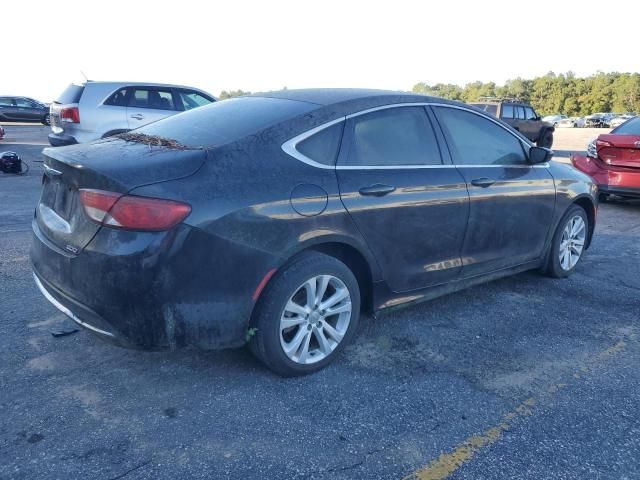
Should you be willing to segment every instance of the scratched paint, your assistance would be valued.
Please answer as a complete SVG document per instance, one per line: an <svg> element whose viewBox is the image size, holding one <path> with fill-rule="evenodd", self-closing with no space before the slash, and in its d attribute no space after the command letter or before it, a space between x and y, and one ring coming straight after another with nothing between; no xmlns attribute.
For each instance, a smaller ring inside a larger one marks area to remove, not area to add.
<svg viewBox="0 0 640 480"><path fill-rule="evenodd" d="M468 462L478 453L498 441L504 432L510 429L513 422L520 417L527 417L533 414L536 400L532 397L527 399L510 411L502 416L500 423L480 434L473 435L467 438L451 451L442 453L439 457L410 475L405 476L402 480L441 480L446 478L463 465ZM625 351L626 345L625 340L619 340L617 343L593 356L573 373L574 378L581 378L591 372L600 364L608 359ZM568 385L564 383L555 383L547 387L545 392L547 396L554 394ZM631 333L627 338L635 338L637 334Z"/></svg>

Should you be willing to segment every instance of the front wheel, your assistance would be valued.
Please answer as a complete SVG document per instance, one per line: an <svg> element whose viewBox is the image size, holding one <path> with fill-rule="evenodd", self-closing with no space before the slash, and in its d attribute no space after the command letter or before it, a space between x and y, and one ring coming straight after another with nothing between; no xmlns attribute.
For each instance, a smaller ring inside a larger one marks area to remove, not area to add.
<svg viewBox="0 0 640 480"><path fill-rule="evenodd" d="M360 293L357 279L347 266L335 258L320 253L309 253L300 257L281 270L268 285L258 303L252 323L255 332L249 344L251 350L265 365L278 374L287 377L307 374L320 370L331 362L350 340L356 329L360 314Z"/></svg>
<svg viewBox="0 0 640 480"><path fill-rule="evenodd" d="M573 205L565 214L560 222L554 235L548 256L545 273L551 277L560 278L569 276L574 270L581 259L582 259L589 229L588 219L585 210L577 205Z"/></svg>
<svg viewBox="0 0 640 480"><path fill-rule="evenodd" d="M545 131L537 142L537 146L547 148L551 148L553 143L553 132L550 130L545 130Z"/></svg>

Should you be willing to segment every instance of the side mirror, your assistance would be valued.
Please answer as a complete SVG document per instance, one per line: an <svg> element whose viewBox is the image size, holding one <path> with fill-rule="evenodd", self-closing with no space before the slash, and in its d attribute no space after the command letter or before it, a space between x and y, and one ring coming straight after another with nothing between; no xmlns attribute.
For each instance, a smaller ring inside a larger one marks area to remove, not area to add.
<svg viewBox="0 0 640 480"><path fill-rule="evenodd" d="M529 151L529 164L538 164L547 162L551 160L554 154L552 150L544 147L532 146Z"/></svg>

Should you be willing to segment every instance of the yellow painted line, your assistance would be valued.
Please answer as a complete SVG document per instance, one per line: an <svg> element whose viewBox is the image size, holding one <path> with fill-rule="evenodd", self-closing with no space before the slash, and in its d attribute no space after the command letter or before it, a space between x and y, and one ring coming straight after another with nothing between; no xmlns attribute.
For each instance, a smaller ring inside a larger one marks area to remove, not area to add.
<svg viewBox="0 0 640 480"><path fill-rule="evenodd" d="M410 475L405 476L402 480L443 480L453 473L463 465L471 460L477 453L498 441L504 432L511 428L511 422L518 418L532 415L536 400L532 397L522 402L513 410L503 415L501 422L497 425L479 434L473 435L467 438L451 451L441 453L439 457ZM576 379L593 371L595 367L606 359L621 353L625 350L626 344L624 340L620 340L614 345L599 353L586 362L587 364L580 367L579 372L572 374ZM546 390L547 395L552 395L568 385L564 383L557 383L549 386ZM631 334L629 338L634 338L636 334Z"/></svg>

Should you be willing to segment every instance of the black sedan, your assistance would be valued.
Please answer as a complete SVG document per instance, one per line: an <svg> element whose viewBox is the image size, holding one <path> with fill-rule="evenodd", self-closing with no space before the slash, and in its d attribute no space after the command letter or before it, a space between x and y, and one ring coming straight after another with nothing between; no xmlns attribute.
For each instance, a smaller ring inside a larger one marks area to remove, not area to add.
<svg viewBox="0 0 640 480"><path fill-rule="evenodd" d="M41 123L45 125L50 125L49 106L30 98L24 97L0 96L0 121L7 122L24 122Z"/></svg>
<svg viewBox="0 0 640 480"><path fill-rule="evenodd" d="M227 100L165 119L126 134L89 144L45 150L43 191L33 222L34 238L31 253L35 281L45 297L79 324L110 341L126 346L151 349L196 346L204 349L239 346L248 342L254 354L282 376L308 373L326 366L354 335L360 314L425 300L525 270L538 269L556 278L572 274L592 239L596 215L597 190L589 178L568 165L550 162L551 151L535 146L503 122L469 106L437 98L372 90L289 90Z"/></svg>

